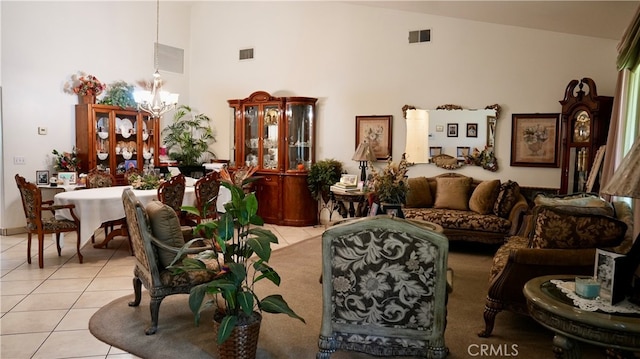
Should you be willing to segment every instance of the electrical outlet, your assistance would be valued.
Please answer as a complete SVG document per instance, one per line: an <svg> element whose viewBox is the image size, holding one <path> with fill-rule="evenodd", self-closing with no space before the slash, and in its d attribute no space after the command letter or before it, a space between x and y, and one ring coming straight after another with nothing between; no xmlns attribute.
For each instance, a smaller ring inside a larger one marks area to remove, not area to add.
<svg viewBox="0 0 640 359"><path fill-rule="evenodd" d="M14 156L13 159L14 165L24 165L26 164L26 160L24 156Z"/></svg>
<svg viewBox="0 0 640 359"><path fill-rule="evenodd" d="M41 135L47 135L47 128L45 127L38 127L38 134Z"/></svg>

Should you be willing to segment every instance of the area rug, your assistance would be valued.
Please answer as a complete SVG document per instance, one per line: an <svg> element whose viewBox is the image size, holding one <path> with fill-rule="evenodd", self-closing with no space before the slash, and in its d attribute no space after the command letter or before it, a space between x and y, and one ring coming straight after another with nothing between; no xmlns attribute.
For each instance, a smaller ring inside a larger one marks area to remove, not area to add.
<svg viewBox="0 0 640 359"><path fill-rule="evenodd" d="M445 342L450 351L449 358L499 358L506 357L529 358L552 358L552 333L528 317L506 312L498 314L493 335L489 338L480 338L475 334L484 327L483 310L488 285L487 278L492 259L492 253L495 249L479 246L452 246L449 255L449 265L454 271L453 292L449 298ZM118 298L97 311L90 320L89 327L92 334L102 341L140 357L152 359L199 358L216 358L214 338L212 332L211 313L203 313L201 325L196 327L187 303L188 295L176 295L165 298L160 307L158 332L154 335L146 336L143 331L150 324L149 295L144 291L140 307L131 307L127 305L134 295ZM306 320L306 324L283 315L265 313L261 327L258 352L258 359L288 359L315 358L320 327L322 306L320 277L321 269L321 237L315 237L273 252L270 262L283 278L280 288L267 283L259 289L264 294L281 293L293 309ZM583 349L583 358L602 358L604 351L600 348L586 345ZM337 351L331 358L374 358L366 354Z"/></svg>

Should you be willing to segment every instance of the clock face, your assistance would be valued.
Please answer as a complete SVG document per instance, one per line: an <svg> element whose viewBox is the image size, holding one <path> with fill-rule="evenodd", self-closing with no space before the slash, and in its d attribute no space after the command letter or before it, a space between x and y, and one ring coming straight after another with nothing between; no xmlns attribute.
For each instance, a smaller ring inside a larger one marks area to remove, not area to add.
<svg viewBox="0 0 640 359"><path fill-rule="evenodd" d="M576 117L574 124L573 135L573 142L586 142L590 141L590 130L591 120L588 113L585 111L580 111Z"/></svg>

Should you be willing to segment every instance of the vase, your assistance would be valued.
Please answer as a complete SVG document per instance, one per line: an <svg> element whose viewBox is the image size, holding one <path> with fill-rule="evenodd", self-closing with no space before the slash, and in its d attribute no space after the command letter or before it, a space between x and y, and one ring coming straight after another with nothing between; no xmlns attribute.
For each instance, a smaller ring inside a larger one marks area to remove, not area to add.
<svg viewBox="0 0 640 359"><path fill-rule="evenodd" d="M96 100L96 96L95 95L87 94L85 95L78 95L80 104L95 104Z"/></svg>
<svg viewBox="0 0 640 359"><path fill-rule="evenodd" d="M247 359L255 359L257 350L258 340L262 316L257 312L253 312L251 316L246 321L246 323L240 323L235 326L229 338L224 343L217 345L218 359L236 359L240 358ZM217 338L218 332L220 326L221 316L216 315L214 318L214 338Z"/></svg>

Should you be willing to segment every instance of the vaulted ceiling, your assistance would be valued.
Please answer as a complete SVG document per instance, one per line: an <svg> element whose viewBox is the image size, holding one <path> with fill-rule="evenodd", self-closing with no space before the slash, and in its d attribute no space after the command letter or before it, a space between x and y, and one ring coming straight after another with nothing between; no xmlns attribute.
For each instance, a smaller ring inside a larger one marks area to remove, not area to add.
<svg viewBox="0 0 640 359"><path fill-rule="evenodd" d="M346 1L359 5L385 8L450 17L460 18L469 20L525 27L609 39L619 40L639 7L640 1L485 1L478 0L474 1Z"/></svg>

